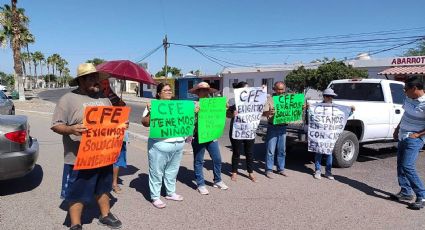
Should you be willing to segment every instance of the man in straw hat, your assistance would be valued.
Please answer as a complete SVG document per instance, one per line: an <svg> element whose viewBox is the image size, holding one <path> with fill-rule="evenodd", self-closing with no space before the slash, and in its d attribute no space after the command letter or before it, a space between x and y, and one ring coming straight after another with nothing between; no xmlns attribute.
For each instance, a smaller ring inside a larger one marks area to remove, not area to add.
<svg viewBox="0 0 425 230"><path fill-rule="evenodd" d="M88 130L82 125L83 121L84 111L86 106L110 106L111 103L109 99L100 96L99 75L94 65L90 63L79 64L77 71L77 77L70 82L70 86L78 86L78 88L62 96L56 106L52 119L52 124L51 129L55 132L63 136L64 158L64 166L61 196L65 201L69 203L69 214L71 222L71 229L82 229L81 220L82 211L85 203L88 203L95 197L99 206L101 214L99 218L99 224L105 225L112 228L118 228L122 226L121 221L110 212L110 206L108 194L111 190L112 184L112 165L94 169L82 170L73 170L74 163L78 152L82 133Z"/></svg>
<svg viewBox="0 0 425 230"><path fill-rule="evenodd" d="M192 146L194 155L194 167L195 179L198 187L197 189L201 195L207 195L210 193L206 187L203 172L204 156L205 150L209 150L208 151L213 162L213 166L214 182L213 186L222 190L227 190L228 186L222 181L221 176L221 166L222 162L221 157L218 141L216 140L200 144L198 141L197 119L196 118L195 128L192 142ZM193 88L189 90L190 93L195 94L200 98L208 98L210 94L218 92L218 90L211 88L207 82L201 82ZM199 106L197 103L196 109L198 112Z"/></svg>

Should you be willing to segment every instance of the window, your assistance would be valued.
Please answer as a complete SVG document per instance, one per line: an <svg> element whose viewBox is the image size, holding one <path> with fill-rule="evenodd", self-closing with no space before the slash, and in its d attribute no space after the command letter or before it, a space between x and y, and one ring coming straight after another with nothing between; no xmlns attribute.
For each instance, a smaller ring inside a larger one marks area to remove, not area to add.
<svg viewBox="0 0 425 230"><path fill-rule="evenodd" d="M254 84L254 79L247 79L246 82L248 83L249 87L255 87Z"/></svg>
<svg viewBox="0 0 425 230"><path fill-rule="evenodd" d="M193 80L189 80L188 83L188 89L192 89L194 84L194 81Z"/></svg>
<svg viewBox="0 0 425 230"><path fill-rule="evenodd" d="M337 95L335 98L337 99L350 100L374 101L384 101L384 97L380 83L340 83L331 85L331 87Z"/></svg>
<svg viewBox="0 0 425 230"><path fill-rule="evenodd" d="M7 96L3 93L4 92L0 90L0 99L7 99Z"/></svg>
<svg viewBox="0 0 425 230"><path fill-rule="evenodd" d="M268 78L266 79L262 79L262 85L266 85L267 86L267 90L268 94L270 92L272 92L274 81L274 79L272 78Z"/></svg>
<svg viewBox="0 0 425 230"><path fill-rule="evenodd" d="M390 87L393 103L396 104L403 104L404 102L405 97L404 90L404 86L402 84L398 84L392 83L391 82Z"/></svg>

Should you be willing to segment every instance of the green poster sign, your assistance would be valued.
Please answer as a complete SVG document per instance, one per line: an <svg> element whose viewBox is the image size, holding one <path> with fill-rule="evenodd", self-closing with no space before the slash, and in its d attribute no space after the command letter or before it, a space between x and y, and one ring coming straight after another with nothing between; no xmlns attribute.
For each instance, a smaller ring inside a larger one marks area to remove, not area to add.
<svg viewBox="0 0 425 230"><path fill-rule="evenodd" d="M277 124L288 123L296 121L302 120L303 109L304 101L304 94L284 94L282 95L273 96L273 98L275 113L273 121L273 124Z"/></svg>
<svg viewBox="0 0 425 230"><path fill-rule="evenodd" d="M162 138L183 137L192 136L194 128L194 101L174 100L151 100L150 123L150 132L149 137L154 138Z"/></svg>
<svg viewBox="0 0 425 230"><path fill-rule="evenodd" d="M199 103L200 107L198 114L198 137L199 143L203 143L218 139L222 136L224 130L226 118L226 97L218 97L216 98L201 98Z"/></svg>

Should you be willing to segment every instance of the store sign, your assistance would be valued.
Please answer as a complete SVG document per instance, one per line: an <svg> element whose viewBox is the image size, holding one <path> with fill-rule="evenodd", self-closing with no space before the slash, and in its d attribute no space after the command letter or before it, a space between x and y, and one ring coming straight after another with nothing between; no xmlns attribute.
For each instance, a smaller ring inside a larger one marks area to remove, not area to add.
<svg viewBox="0 0 425 230"><path fill-rule="evenodd" d="M392 66L398 66L415 65L425 65L425 56L413 56L409 57L401 57L393 58L392 62L391 63Z"/></svg>

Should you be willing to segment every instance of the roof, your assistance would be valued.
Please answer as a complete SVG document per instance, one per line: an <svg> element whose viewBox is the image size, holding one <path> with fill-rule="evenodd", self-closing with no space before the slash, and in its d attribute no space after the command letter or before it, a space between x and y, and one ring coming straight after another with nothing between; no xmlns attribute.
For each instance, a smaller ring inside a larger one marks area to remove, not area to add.
<svg viewBox="0 0 425 230"><path fill-rule="evenodd" d="M425 66L403 66L399 67L393 67L386 69L383 71L378 73L378 75L398 75L417 74L425 74Z"/></svg>

